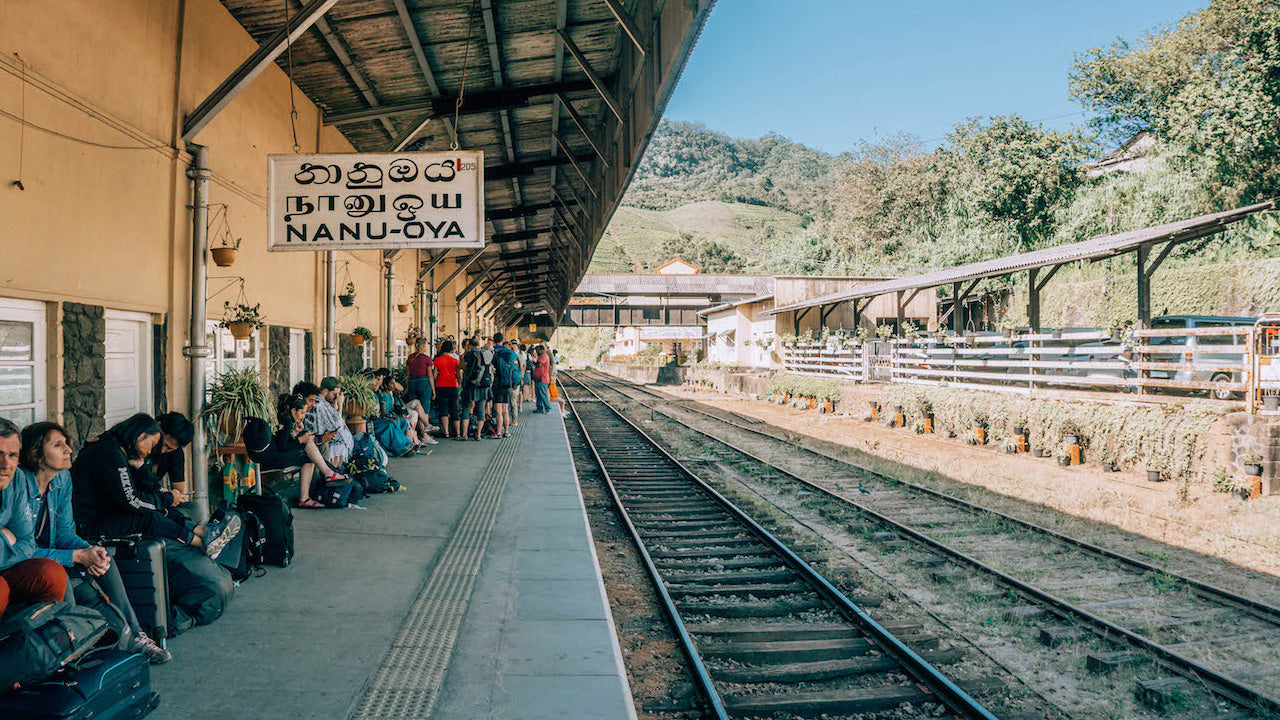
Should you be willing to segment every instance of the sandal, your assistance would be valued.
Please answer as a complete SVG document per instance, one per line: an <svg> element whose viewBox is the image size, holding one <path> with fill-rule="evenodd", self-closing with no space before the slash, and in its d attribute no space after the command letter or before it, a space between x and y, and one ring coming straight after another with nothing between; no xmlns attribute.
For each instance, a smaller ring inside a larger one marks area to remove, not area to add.
<svg viewBox="0 0 1280 720"><path fill-rule="evenodd" d="M324 482L332 482L341 481L349 479L348 476L339 472L334 472L334 473L324 478Z"/></svg>
<svg viewBox="0 0 1280 720"><path fill-rule="evenodd" d="M322 509L326 506L312 498L308 498L297 503L297 508L308 509Z"/></svg>

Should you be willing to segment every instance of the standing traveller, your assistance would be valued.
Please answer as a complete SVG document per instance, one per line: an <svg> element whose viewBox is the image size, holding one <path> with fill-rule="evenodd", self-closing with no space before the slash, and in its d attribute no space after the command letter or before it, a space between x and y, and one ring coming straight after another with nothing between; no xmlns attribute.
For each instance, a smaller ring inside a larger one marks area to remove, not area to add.
<svg viewBox="0 0 1280 720"><path fill-rule="evenodd" d="M474 430L474 439L479 440L493 383L492 349L486 348L479 348L476 340L468 337L464 342L465 351L462 360L463 391L462 430L462 439L472 438L471 431Z"/></svg>
<svg viewBox="0 0 1280 720"><path fill-rule="evenodd" d="M551 409L548 393L549 384L551 379L550 370L550 357L544 346L540 345L535 350L536 362L533 372L533 376L536 399L536 405L534 413L549 413Z"/></svg>
<svg viewBox="0 0 1280 720"><path fill-rule="evenodd" d="M507 342L508 347L516 357L516 373L520 382L511 389L509 407L511 428L517 426L519 413L521 406L523 391L523 384L526 362L525 354L518 343L513 339Z"/></svg>
<svg viewBox="0 0 1280 720"><path fill-rule="evenodd" d="M568 412L563 403L558 390L558 350L552 348L551 353L551 359L549 393L549 399L556 404L562 417L567 418Z"/></svg>
<svg viewBox="0 0 1280 720"><path fill-rule="evenodd" d="M500 332L493 335L494 351L493 367L494 365L493 398L495 421L495 437L510 437L510 423L509 410L513 393L518 390L521 374L518 355L503 343L503 336Z"/></svg>
<svg viewBox="0 0 1280 720"><path fill-rule="evenodd" d="M437 420L432 402L433 395L430 374L432 359L428 352L429 341L425 338L418 338L415 343L415 350L408 357L406 361L407 381L407 390L406 405L415 400L420 403L427 416L420 419L419 424L424 435Z"/></svg>
<svg viewBox="0 0 1280 720"><path fill-rule="evenodd" d="M441 345L441 352L433 361L431 374L437 413L442 431L444 437L457 437L459 432L458 393L459 389L458 374L459 359L454 353L454 341L445 339Z"/></svg>
<svg viewBox="0 0 1280 720"><path fill-rule="evenodd" d="M58 562L46 557L32 557L35 549L34 533L23 486L13 482L18 468L21 446L18 428L13 422L5 418L0 418L0 616L11 604L14 608L40 603L61 601L65 597L68 581L66 572Z"/></svg>
<svg viewBox="0 0 1280 720"><path fill-rule="evenodd" d="M535 347L522 345L521 348L524 365L523 386L523 401L534 401L534 396L533 370L536 363Z"/></svg>

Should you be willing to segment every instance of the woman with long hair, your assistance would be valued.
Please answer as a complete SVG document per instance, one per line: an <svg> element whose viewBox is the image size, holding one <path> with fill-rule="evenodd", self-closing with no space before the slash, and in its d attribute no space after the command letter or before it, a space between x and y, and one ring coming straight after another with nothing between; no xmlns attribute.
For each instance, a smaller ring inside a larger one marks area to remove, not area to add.
<svg viewBox="0 0 1280 720"><path fill-rule="evenodd" d="M51 559L64 567L72 579L77 602L93 606L98 586L119 613L131 632L130 648L145 655L153 665L163 663L172 659L171 654L144 633L130 602L120 573L103 547L89 543L77 535L72 510L72 481L70 471L74 454L68 432L61 426L52 422L37 422L21 430L21 450L15 482L23 484L35 540L34 556Z"/></svg>
<svg viewBox="0 0 1280 720"><path fill-rule="evenodd" d="M271 463L271 467L300 466L300 496L298 508L318 509L326 506L310 497L311 482L317 470L325 480L344 480L348 477L337 472L329 466L315 442L314 435L305 429L304 422L308 409L307 397L287 392L279 397L277 410L280 427L273 439L276 457L282 464ZM267 463L263 463L264 469L270 469Z"/></svg>

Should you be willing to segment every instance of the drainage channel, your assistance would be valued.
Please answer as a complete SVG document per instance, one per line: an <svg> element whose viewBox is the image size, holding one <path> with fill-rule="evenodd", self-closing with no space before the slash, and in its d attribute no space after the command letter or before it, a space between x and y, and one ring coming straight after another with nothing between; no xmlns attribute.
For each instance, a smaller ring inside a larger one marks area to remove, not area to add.
<svg viewBox="0 0 1280 720"><path fill-rule="evenodd" d="M1141 663L1152 657L1175 676L1158 676L1139 681L1134 693L1156 709L1174 705L1198 687L1229 700L1248 716L1280 717L1280 701L1250 682L1270 686L1277 668L1276 646L1280 646L1280 609L1208 584L1166 572L1141 561L933 490L887 477L773 433L767 424L744 425L638 386L593 374L589 379L653 412L660 413L682 426L761 463L805 486L858 511L857 525L892 550L906 542L925 547L933 556L921 558L938 582L953 581L962 568L975 569L1017 590L1023 601L1005 612L1025 621L1045 620L1041 641L1053 646L1069 642L1080 632L1064 619L1079 623L1119 646L1115 651L1089 654L1086 665L1093 672L1108 673L1120 666ZM826 462L808 466L805 475L820 479L815 482L782 468L776 456L766 460L711 432L705 420L809 454ZM629 395L636 390L700 418L695 425ZM848 487L859 491L856 500L845 493Z"/></svg>
<svg viewBox="0 0 1280 720"><path fill-rule="evenodd" d="M994 718L969 692L1000 693L1004 684L988 676L954 682L933 665L956 660L956 651L943 647L917 654L903 639L918 647L929 644L913 623L879 623L814 569L814 547L788 547L672 457L601 398L567 392L574 415L616 505L621 522L631 534L704 699L708 717L811 717L876 713L876 717L919 716L920 708L934 706L943 717ZM869 595L856 598L865 605L880 601Z"/></svg>

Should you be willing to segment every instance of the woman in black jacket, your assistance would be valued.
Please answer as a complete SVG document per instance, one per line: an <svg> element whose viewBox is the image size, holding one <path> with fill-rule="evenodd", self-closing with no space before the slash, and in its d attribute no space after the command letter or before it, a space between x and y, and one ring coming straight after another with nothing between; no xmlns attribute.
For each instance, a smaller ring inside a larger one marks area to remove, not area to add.
<svg viewBox="0 0 1280 720"><path fill-rule="evenodd" d="M203 547L207 528L187 518L174 506L186 500L185 495L169 490L147 491L146 487L147 459L161 437L161 429L151 416L140 413L118 423L86 445L76 458L71 468L73 487L73 512L81 537L122 537L133 534L166 538L196 547Z"/></svg>

